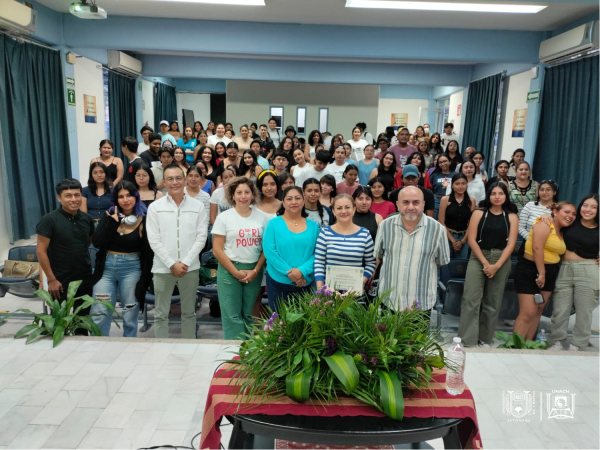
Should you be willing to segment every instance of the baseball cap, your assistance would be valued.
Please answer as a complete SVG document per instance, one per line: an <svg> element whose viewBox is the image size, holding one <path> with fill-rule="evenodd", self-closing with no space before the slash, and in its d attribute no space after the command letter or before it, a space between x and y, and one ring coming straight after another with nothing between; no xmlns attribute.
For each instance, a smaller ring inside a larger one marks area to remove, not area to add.
<svg viewBox="0 0 600 450"><path fill-rule="evenodd" d="M407 164L402 170L402 176L403 178L411 176L418 177L419 175L418 168L411 164Z"/></svg>
<svg viewBox="0 0 600 450"><path fill-rule="evenodd" d="M169 122L165 120L162 120L159 125L165 125L169 126Z"/></svg>
<svg viewBox="0 0 600 450"><path fill-rule="evenodd" d="M286 133L290 131L291 131L295 134L294 135L296 134L296 130L295 129L292 125L290 125L286 127L285 132Z"/></svg>

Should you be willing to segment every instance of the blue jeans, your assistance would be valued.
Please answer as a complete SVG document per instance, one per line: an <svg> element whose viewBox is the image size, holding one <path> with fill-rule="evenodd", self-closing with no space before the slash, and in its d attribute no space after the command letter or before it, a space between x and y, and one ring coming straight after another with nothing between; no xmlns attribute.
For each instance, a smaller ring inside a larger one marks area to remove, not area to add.
<svg viewBox="0 0 600 450"><path fill-rule="evenodd" d="M469 251L470 247L469 246L468 241L466 241L458 252L454 251L453 247L451 242L449 240L450 254L451 259L469 259ZM466 232L461 232L457 233L455 232L449 232L456 241L462 240L464 237Z"/></svg>
<svg viewBox="0 0 600 450"><path fill-rule="evenodd" d="M269 306L272 311L277 311L278 304L282 302L285 303L288 298L294 294L301 295L312 290L310 285L299 287L294 284L285 284L275 281L267 272L266 277L266 283Z"/></svg>
<svg viewBox="0 0 600 450"><path fill-rule="evenodd" d="M442 197L434 196L434 217L437 222L438 218L439 212L439 207L441 200Z"/></svg>
<svg viewBox="0 0 600 450"><path fill-rule="evenodd" d="M123 254L119 255L108 253L106 259L103 276L93 288L93 295L97 300L110 301L114 307L117 300L117 288L119 291L119 295L122 306L123 332L123 337L137 337L139 306L135 296L135 288L141 274L141 268L138 254ZM92 305L91 314L106 314L104 315L92 315L93 320L99 327L104 336L109 336L112 317L112 312L102 305Z"/></svg>

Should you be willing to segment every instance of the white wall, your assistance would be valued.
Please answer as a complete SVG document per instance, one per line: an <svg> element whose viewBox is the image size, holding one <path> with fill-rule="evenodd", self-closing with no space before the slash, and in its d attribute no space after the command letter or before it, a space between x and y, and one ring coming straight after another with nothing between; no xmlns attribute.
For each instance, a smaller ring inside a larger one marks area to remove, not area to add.
<svg viewBox="0 0 600 450"><path fill-rule="evenodd" d="M454 133L460 136L461 124L463 115L466 105L463 105L463 90L455 93L450 96L448 121L454 124ZM461 105L461 116L458 115L458 106ZM439 132L443 134L443 129Z"/></svg>
<svg viewBox="0 0 600 450"><path fill-rule="evenodd" d="M201 121L205 128L210 120L210 94L186 92L178 93L176 94L177 100L177 111L180 130L183 132L183 124L182 109L188 109L194 111L194 121ZM194 124L187 124L192 126Z"/></svg>
<svg viewBox="0 0 600 450"><path fill-rule="evenodd" d="M142 99L143 103L142 116L144 124L148 123L148 125L154 129L155 128L154 119L154 92L155 84L151 82L146 80L142 80ZM141 136L138 136L141 143ZM157 132L159 130L154 130Z"/></svg>
<svg viewBox="0 0 600 450"><path fill-rule="evenodd" d="M37 240L34 234L30 239L17 241L14 245L10 245L9 230L7 220L7 216L5 213L5 207L9 206L5 203L8 197L2 192L4 184L0 183L0 254L0 262L3 263L7 258L9 249L14 246L19 246L35 244Z"/></svg>
<svg viewBox="0 0 600 450"><path fill-rule="evenodd" d="M74 68L75 79L77 127L80 181L85 185L86 184L89 171L89 164L92 158L99 156L99 144L101 140L106 139L105 124L104 98L103 81L103 71L97 62L83 57L78 58ZM84 95L96 96L96 107L97 123L85 123L85 112Z"/></svg>
<svg viewBox="0 0 600 450"><path fill-rule="evenodd" d="M307 132L303 137L307 138L310 131L317 128L319 107L329 107L328 131L333 134L342 133L346 139L350 139L352 130L356 123L365 122L372 134L377 121L379 93L379 86L373 85L330 84L247 81L231 81L227 80L227 121L231 122L237 131L243 123L266 123L269 117L269 106L284 106L283 128L289 125L296 127L297 106L307 106L306 128Z"/></svg>
<svg viewBox="0 0 600 450"><path fill-rule="evenodd" d="M396 99L380 98L379 101L377 126L376 130L371 129L370 132L376 140L378 134L384 132L386 127L391 125L391 115L395 113L404 113L408 114L408 127L411 132L414 132L417 126L422 124L419 115L419 108L429 108L429 103L428 99Z"/></svg>
<svg viewBox="0 0 600 450"><path fill-rule="evenodd" d="M514 114L515 110L527 109L526 97L529 90L532 73L530 70L508 77L504 81L502 109L498 143L497 160L502 159L509 160L515 149L519 148L523 148L524 138L512 137L512 129ZM532 149L525 149L527 153Z"/></svg>

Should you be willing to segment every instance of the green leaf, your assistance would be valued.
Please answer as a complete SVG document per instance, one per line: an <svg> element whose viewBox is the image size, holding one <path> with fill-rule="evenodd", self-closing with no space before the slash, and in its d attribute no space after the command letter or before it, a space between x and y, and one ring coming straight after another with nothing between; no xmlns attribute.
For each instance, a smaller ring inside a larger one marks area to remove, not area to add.
<svg viewBox="0 0 600 450"><path fill-rule="evenodd" d="M444 367L444 365L443 358L439 356L427 356L424 360L425 363L429 365L440 369Z"/></svg>
<svg viewBox="0 0 600 450"><path fill-rule="evenodd" d="M517 349L523 349L524 347L524 340L522 336L519 333L515 332L513 334L514 348Z"/></svg>
<svg viewBox="0 0 600 450"><path fill-rule="evenodd" d="M274 374L275 377L280 378L287 374L288 370L286 368L282 368L278 370L277 370Z"/></svg>
<svg viewBox="0 0 600 450"><path fill-rule="evenodd" d="M54 318L52 316L46 315L48 317L42 317L42 320L47 331L51 334L54 332L54 328L56 323Z"/></svg>
<svg viewBox="0 0 600 450"><path fill-rule="evenodd" d="M310 386L313 373L312 369L305 370L297 374L291 374L287 376L285 381L286 385L286 394L295 401L300 402L308 400L310 395Z"/></svg>
<svg viewBox="0 0 600 450"><path fill-rule="evenodd" d="M495 338L499 340L507 341L511 338L510 337L506 332L502 331L496 331L494 335Z"/></svg>
<svg viewBox="0 0 600 450"><path fill-rule="evenodd" d="M26 341L26 344L28 344L34 340L40 335L45 335L49 334L46 332L48 331L43 328L37 328L39 329L33 331L28 337Z"/></svg>
<svg viewBox="0 0 600 450"><path fill-rule="evenodd" d="M304 317L304 314L294 313L287 313L286 316L286 320L288 324L294 323Z"/></svg>
<svg viewBox="0 0 600 450"><path fill-rule="evenodd" d="M295 356L293 362L293 366L296 366L302 361L303 353L301 349Z"/></svg>
<svg viewBox="0 0 600 450"><path fill-rule="evenodd" d="M101 331L97 324L96 324L90 316L80 316L79 319L88 326L90 331L91 331L94 336L103 336Z"/></svg>
<svg viewBox="0 0 600 450"><path fill-rule="evenodd" d="M29 333L33 330L39 328L38 325L34 324L30 324L21 328L14 336L15 339L19 338Z"/></svg>
<svg viewBox="0 0 600 450"><path fill-rule="evenodd" d="M333 372L345 388L348 394L349 394L355 389L359 382L359 373L352 357L341 352L339 351L330 356L326 356L323 358L327 363L332 372Z"/></svg>
<svg viewBox="0 0 600 450"><path fill-rule="evenodd" d="M65 328L61 326L57 326L53 334L53 347L56 347L62 340L64 336L65 332Z"/></svg>
<svg viewBox="0 0 600 450"><path fill-rule="evenodd" d="M402 386L395 371L388 372L381 370L377 370L380 380L380 396L382 405L385 413L391 418L399 420L403 418L404 410L404 400L402 392Z"/></svg>
<svg viewBox="0 0 600 450"><path fill-rule="evenodd" d="M32 315L35 315L35 313L27 309L18 309L10 313L3 315L2 314L2 319L0 322L0 323L9 318L16 313L21 312Z"/></svg>
<svg viewBox="0 0 600 450"><path fill-rule="evenodd" d="M78 281L74 281L70 282L68 287L67 294L67 299L73 299L79 287L82 283L82 280L76 280Z"/></svg>
<svg viewBox="0 0 600 450"><path fill-rule="evenodd" d="M41 289L34 292L33 295L37 297L41 298L49 305L47 306L51 306L53 302L53 300L49 292L45 290Z"/></svg>
<svg viewBox="0 0 600 450"><path fill-rule="evenodd" d="M306 369L310 367L311 365L311 360L310 355L307 349L305 349L303 355L303 367Z"/></svg>

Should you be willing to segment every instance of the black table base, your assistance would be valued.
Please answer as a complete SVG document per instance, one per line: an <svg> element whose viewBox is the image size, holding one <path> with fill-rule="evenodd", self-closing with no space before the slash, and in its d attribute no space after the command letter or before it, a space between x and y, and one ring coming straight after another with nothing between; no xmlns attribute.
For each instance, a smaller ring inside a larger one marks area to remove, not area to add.
<svg viewBox="0 0 600 450"><path fill-rule="evenodd" d="M257 414L232 416L227 417L234 425L229 445L229 449L264 448L264 446L256 446L254 436L264 436L268 438L327 445L352 446L364 446L414 444L442 437L445 449L462 449L457 428L462 419L432 418L408 418L398 421L385 417L362 416L348 417L299 416L295 415L269 415ZM419 448L417 445L410 448Z"/></svg>

